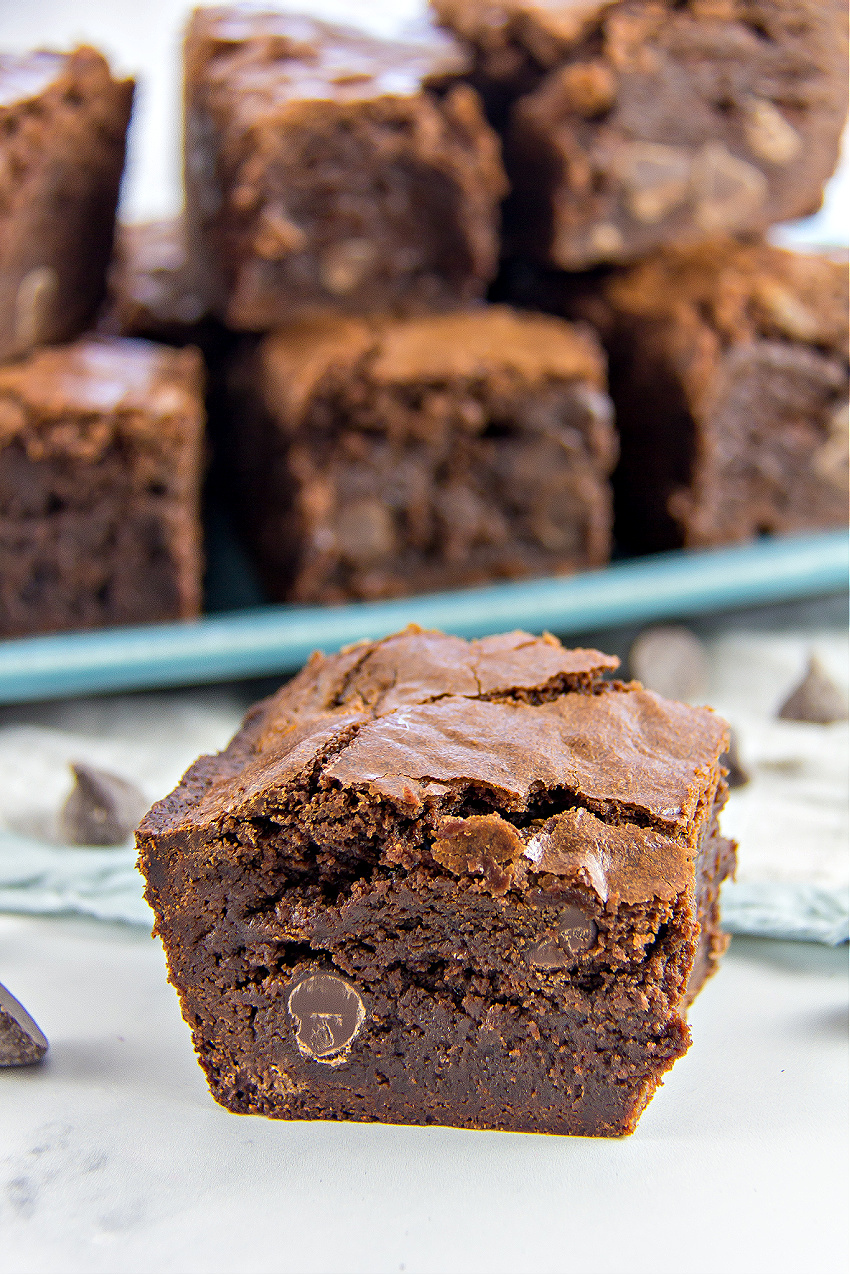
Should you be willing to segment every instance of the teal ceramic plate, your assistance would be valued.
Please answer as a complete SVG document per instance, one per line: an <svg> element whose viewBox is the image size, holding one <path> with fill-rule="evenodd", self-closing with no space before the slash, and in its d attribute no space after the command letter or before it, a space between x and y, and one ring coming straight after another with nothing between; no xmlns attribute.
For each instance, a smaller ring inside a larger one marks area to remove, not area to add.
<svg viewBox="0 0 850 1275"><path fill-rule="evenodd" d="M570 636L590 629L776 602L844 590L848 576L848 543L846 532L760 540L754 544L706 551L680 551L616 563L604 569L571 577L509 583L391 601L340 606L264 606L208 616L198 621L0 641L0 704L100 692L192 684L285 673L299 667L314 649L333 650L359 639L379 637L413 622L468 637L517 628Z"/></svg>

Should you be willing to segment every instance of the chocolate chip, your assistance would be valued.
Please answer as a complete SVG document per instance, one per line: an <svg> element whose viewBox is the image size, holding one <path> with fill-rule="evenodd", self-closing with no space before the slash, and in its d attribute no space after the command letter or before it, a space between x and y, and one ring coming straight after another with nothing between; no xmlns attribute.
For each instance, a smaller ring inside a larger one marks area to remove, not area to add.
<svg viewBox="0 0 850 1275"><path fill-rule="evenodd" d="M767 182L760 170L731 153L722 142L713 141L705 144L695 158L691 172L692 189L695 200L694 218L700 229L707 233L736 230L743 227L760 211L766 200L768 191Z"/></svg>
<svg viewBox="0 0 850 1275"><path fill-rule="evenodd" d="M661 220L687 199L691 170L691 153L685 148L650 142L634 141L627 146L620 158L621 177L626 193L626 202L635 219L650 225Z"/></svg>
<svg viewBox="0 0 850 1275"><path fill-rule="evenodd" d="M569 904L559 913L557 937L547 936L526 950L526 956L530 964L540 969L554 969L567 968L594 945L597 935L597 927L593 920L577 905Z"/></svg>
<svg viewBox="0 0 850 1275"><path fill-rule="evenodd" d="M362 999L352 986L338 976L319 971L303 976L290 990L287 1001L288 1012L294 1021L296 1042L301 1053L318 1061L333 1063L338 1062L361 1028L365 1015Z"/></svg>
<svg viewBox="0 0 850 1275"><path fill-rule="evenodd" d="M651 690L670 699L689 701L702 695L707 679L708 663L703 645L691 631L681 625L658 626L644 630L633 644L629 653L629 663L631 674Z"/></svg>
<svg viewBox="0 0 850 1275"><path fill-rule="evenodd" d="M559 919L559 927L558 942L565 952L571 957L575 958L587 951L594 945L597 934L597 927L591 918L577 905L569 905L562 910Z"/></svg>
<svg viewBox="0 0 850 1275"><path fill-rule="evenodd" d="M340 511L336 528L340 551L348 562L355 566L363 566L378 562L392 554L396 545L396 533L392 514L383 504L374 500L362 500L351 503Z"/></svg>
<svg viewBox="0 0 850 1275"><path fill-rule="evenodd" d="M832 680L816 656L812 655L804 678L783 703L777 715L780 719L819 724L827 724L848 720L848 703L846 695Z"/></svg>
<svg viewBox="0 0 850 1275"><path fill-rule="evenodd" d="M44 341L48 335L57 295L59 279L56 270L47 266L39 266L31 270L22 278L16 294L14 323L15 349L22 354L31 347Z"/></svg>
<svg viewBox="0 0 850 1275"><path fill-rule="evenodd" d="M76 782L62 809L59 820L61 835L69 844L115 846L123 844L136 827L148 808L148 801L134 784L114 774L80 763L72 763L71 768Z"/></svg>
<svg viewBox="0 0 850 1275"><path fill-rule="evenodd" d="M564 968L568 963L565 953L554 939L545 939L526 950L526 957L530 964L537 968L546 969L557 969Z"/></svg>
<svg viewBox="0 0 850 1275"><path fill-rule="evenodd" d="M739 788L750 782L750 776L740 759L737 735L734 731L730 731L730 741L729 748L720 756L720 764L728 770L726 781L730 789Z"/></svg>
<svg viewBox="0 0 850 1275"><path fill-rule="evenodd" d="M48 1049L48 1041L33 1019L24 1008L8 991L4 986L0 985L0 1067L31 1065L40 1061Z"/></svg>
<svg viewBox="0 0 850 1275"><path fill-rule="evenodd" d="M348 240L344 240L328 248L321 260L319 270L321 282L326 291L335 296L346 295L359 286L373 269L377 258L377 250L374 244L367 239L353 238Z"/></svg>
<svg viewBox="0 0 850 1275"><path fill-rule="evenodd" d="M800 152L803 144L801 136L774 104L768 100L751 98L747 104L744 113L744 134L751 150L756 157L775 165L784 166L794 160Z"/></svg>

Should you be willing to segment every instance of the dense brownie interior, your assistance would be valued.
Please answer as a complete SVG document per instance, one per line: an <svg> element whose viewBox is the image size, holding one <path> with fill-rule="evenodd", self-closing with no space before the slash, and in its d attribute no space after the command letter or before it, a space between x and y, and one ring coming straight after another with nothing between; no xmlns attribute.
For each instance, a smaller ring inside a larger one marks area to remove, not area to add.
<svg viewBox="0 0 850 1275"><path fill-rule="evenodd" d="M292 329L269 338L241 374L247 409L237 410L245 521L272 596L326 601L387 596L552 571L567 572L608 560L611 514L608 475L617 455L601 351L588 332L552 319L491 307L467 314L371 325L340 322Z"/></svg>
<svg viewBox="0 0 850 1275"><path fill-rule="evenodd" d="M225 753L201 759L140 826L140 860L176 987L215 1097L233 1110L290 1118L328 1117L597 1134L629 1133L665 1070L686 1050L689 1036L682 1009L720 955L715 891L734 861L732 847L718 835L715 815L726 795L718 759L726 741L726 725L709 711L668 702L638 686L604 680L618 662L595 651L565 651L556 640L515 633L471 643L413 629L379 643L364 643L330 658L315 656L294 682L254 709Z"/></svg>
<svg viewBox="0 0 850 1275"><path fill-rule="evenodd" d="M417 42L382 41L352 30L259 9L204 9L194 14L186 44L187 141L186 172L190 235L208 298L232 327L259 331L315 312L413 312L456 307L480 296L497 267L498 202L506 190L497 139L485 121L474 89L456 82L466 62L457 46L437 31Z"/></svg>
<svg viewBox="0 0 850 1275"><path fill-rule="evenodd" d="M91 318L103 296L133 93L133 81L115 81L102 54L84 46L67 55L42 51L22 55L0 54L0 360L22 355L34 346L75 337Z"/></svg>
<svg viewBox="0 0 850 1275"><path fill-rule="evenodd" d="M202 465L202 375L197 351L173 351L141 341L85 337L72 345L46 348L22 362L0 369L0 635L8 635L196 616L200 605L199 491Z"/></svg>

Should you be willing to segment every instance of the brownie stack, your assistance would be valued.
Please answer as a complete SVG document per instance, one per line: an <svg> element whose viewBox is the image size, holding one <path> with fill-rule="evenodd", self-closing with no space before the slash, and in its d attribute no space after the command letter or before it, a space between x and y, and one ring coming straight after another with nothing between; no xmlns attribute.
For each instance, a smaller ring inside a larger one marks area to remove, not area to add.
<svg viewBox="0 0 850 1275"><path fill-rule="evenodd" d="M762 238L774 223L816 212L837 158L847 99L847 7L829 0L625 0L575 5L506 0L432 0L438 16L463 41L474 61L473 77L502 136L511 192L505 207L505 268L497 293L506 301L592 322L606 346L621 454L614 478L615 540L628 553L746 541L764 533L835 527L847 524L847 259L776 250Z"/></svg>
<svg viewBox="0 0 850 1275"><path fill-rule="evenodd" d="M306 602L370 599L546 573L567 573L606 562L614 539L628 552L738 542L768 532L831 527L846 522L846 430L841 422L849 372L841 322L848 292L842 265L823 256L783 253L760 238L775 222L815 211L835 162L846 109L846 16L835 2L633 0L563 5L522 0L433 0L437 27L395 42L248 4L199 10L189 24L185 47L186 215L170 287L182 277L187 310L210 312L231 331L250 332L233 364L223 443L225 492L270 598ZM158 273L163 312L176 310L163 270ZM568 323L544 325L527 310L547 311Z"/></svg>
<svg viewBox="0 0 850 1275"><path fill-rule="evenodd" d="M825 255L781 252L762 238L775 222L815 211L835 162L846 109L846 11L836 0L612 0L579 4L529 0L433 0L435 24L406 39L384 39L251 3L197 10L185 36L185 208L174 221L118 228L113 224L133 89L93 49L0 58L0 369L0 635L196 615L200 602L201 380L207 379L217 497L228 507L270 599L320 603L370 599L602 566L616 543L628 553L743 541L765 533L841 526L847 521L847 279L842 263Z"/></svg>
<svg viewBox="0 0 850 1275"><path fill-rule="evenodd" d="M105 289L134 83L114 79L102 54L83 46L68 54L46 52L0 56L0 636L193 617L199 613L201 577L200 487L203 450L203 373L199 354L91 332Z"/></svg>

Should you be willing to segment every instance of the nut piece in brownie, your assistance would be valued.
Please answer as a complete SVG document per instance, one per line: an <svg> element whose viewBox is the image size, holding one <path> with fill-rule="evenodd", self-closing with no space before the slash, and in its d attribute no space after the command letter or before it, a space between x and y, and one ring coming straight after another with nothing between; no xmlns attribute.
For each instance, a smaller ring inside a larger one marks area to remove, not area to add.
<svg viewBox="0 0 850 1275"><path fill-rule="evenodd" d="M192 343L199 335L199 326L206 316L206 308L193 281L189 265L183 217L155 221L117 225L114 254L109 273L109 296L99 329L124 336L139 336L181 344Z"/></svg>
<svg viewBox="0 0 850 1275"><path fill-rule="evenodd" d="M506 236L514 249L568 270L635 259L658 246L696 242L714 234L762 231L776 222L808 214L820 207L823 185L835 167L847 105L847 9L842 0L600 0L554 3L539 0L432 0L439 18L474 49L476 66L473 76L506 131L506 163L513 191L506 210Z"/></svg>
<svg viewBox="0 0 850 1275"><path fill-rule="evenodd" d="M468 642L414 628L382 641L359 644L329 658L316 653L295 680L252 710L227 751L198 760L175 791L148 814L137 834L142 869L175 986L214 1096L231 1110L287 1118L331 1118L593 1135L630 1133L663 1074L689 1045L684 1008L714 967L726 942L717 925L717 890L734 863L734 846L719 835L716 818L726 793L720 761L728 728L712 711L667 701L635 684L605 681L617 659L519 632Z"/></svg>
<svg viewBox="0 0 850 1275"><path fill-rule="evenodd" d="M565 573L606 562L610 551L611 503L609 475L617 455L602 352L590 331L549 316L525 314L494 306L457 314L402 320L323 320L286 329L267 337L238 376L245 406L236 411L243 520L271 596L306 601L376 598L551 572Z"/></svg>
<svg viewBox="0 0 850 1275"><path fill-rule="evenodd" d="M113 236L115 212L125 153L125 137L131 111L133 81L115 81L102 54L83 46L68 54L41 51L22 55L0 54L0 361L23 354L37 345L69 339L83 330L102 299Z"/></svg>
<svg viewBox="0 0 850 1275"><path fill-rule="evenodd" d="M843 526L848 520L848 286L846 265L822 255L789 252L767 245L720 242L694 249L659 254L609 281L603 295L608 312L611 381L621 442L621 462L615 477L617 541L636 551L745 541L765 532L786 532Z"/></svg>
<svg viewBox="0 0 850 1275"><path fill-rule="evenodd" d="M435 30L415 43L382 40L354 30L248 5L197 10L190 23L185 50L187 212L192 260L199 267L206 299L232 328L261 331L323 311L407 313L454 308L481 296L496 268L498 256L498 206L506 188L498 140L485 119L475 90L457 81L467 59L449 37Z"/></svg>
<svg viewBox="0 0 850 1275"><path fill-rule="evenodd" d="M201 567L199 493L203 462L203 406L201 357L191 347L181 351L131 339L86 337L66 346L46 348L0 370L0 635L7 636L192 617L199 612Z"/></svg>

